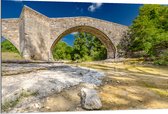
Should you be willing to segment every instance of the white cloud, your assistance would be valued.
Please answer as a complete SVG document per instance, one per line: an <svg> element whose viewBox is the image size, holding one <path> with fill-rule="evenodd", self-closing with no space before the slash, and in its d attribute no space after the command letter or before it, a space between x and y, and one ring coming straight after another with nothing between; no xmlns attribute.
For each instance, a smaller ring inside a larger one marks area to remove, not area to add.
<svg viewBox="0 0 168 114"><path fill-rule="evenodd" d="M93 3L88 7L88 11L93 12L95 12L95 10L100 8L103 4L101 3Z"/></svg>
<svg viewBox="0 0 168 114"><path fill-rule="evenodd" d="M74 35L78 33L79 32L72 32L71 35Z"/></svg>

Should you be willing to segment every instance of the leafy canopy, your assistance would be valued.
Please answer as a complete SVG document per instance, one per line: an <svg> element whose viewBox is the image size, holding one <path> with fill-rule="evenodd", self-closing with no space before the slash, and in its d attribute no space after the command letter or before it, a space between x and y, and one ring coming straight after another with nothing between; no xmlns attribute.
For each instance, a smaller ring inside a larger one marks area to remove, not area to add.
<svg viewBox="0 0 168 114"><path fill-rule="evenodd" d="M133 22L133 23L130 27L130 41L129 50L133 51L133 52L137 51L141 51L145 52L145 56L150 58L154 60L156 62L154 63L168 65L168 6L160 5L145 5L141 7L139 11L139 14Z"/></svg>
<svg viewBox="0 0 168 114"><path fill-rule="evenodd" d="M158 49L163 49L168 47L168 6L158 5L145 5L141 7L139 11L139 15L137 17L133 22L133 23L130 28L131 29L130 33L131 43L130 49L134 51L136 51L143 50L148 56L152 56L157 54L156 51Z"/></svg>

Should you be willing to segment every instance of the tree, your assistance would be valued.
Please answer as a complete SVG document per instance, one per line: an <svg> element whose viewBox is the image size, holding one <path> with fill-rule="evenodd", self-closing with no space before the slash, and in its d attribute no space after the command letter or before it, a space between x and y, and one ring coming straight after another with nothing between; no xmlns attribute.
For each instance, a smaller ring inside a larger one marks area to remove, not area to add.
<svg viewBox="0 0 168 114"><path fill-rule="evenodd" d="M80 33L75 34L75 41L74 42L72 54L73 60L76 60L83 59L84 62L84 58L87 58L85 57L89 55L89 50L87 46L87 40L86 33L82 32Z"/></svg>
<svg viewBox="0 0 168 114"><path fill-rule="evenodd" d="M70 54L72 50L72 47L67 45L65 42L61 41L58 42L58 43L54 48L52 52L53 56L54 59L57 60L63 59L64 60L71 60L71 55Z"/></svg>
<svg viewBox="0 0 168 114"><path fill-rule="evenodd" d="M91 60L89 61L94 60L99 60L106 59L107 53L105 46L102 44L100 40L93 35L88 33L82 32L79 33L75 35L75 39L74 43L73 50L72 54L74 55L73 58L73 60L79 60L86 61Z"/></svg>
<svg viewBox="0 0 168 114"><path fill-rule="evenodd" d="M145 56L151 58L155 59L164 58L162 57L158 57L161 55L163 56L164 54L167 55L168 49L168 6L160 5L145 5L141 7L139 11L139 14L133 22L133 23L130 27L130 43L129 50L134 51L132 52L139 51L143 51L145 52Z"/></svg>
<svg viewBox="0 0 168 114"><path fill-rule="evenodd" d="M156 50L157 45L161 45L164 43L166 43L166 47L168 45L168 6L156 5L145 5L140 8L139 15L133 22L133 23L130 28L130 32L131 34L130 36L131 40L131 44L130 49L133 51L137 51L141 50L145 51L146 55L149 56L157 55ZM163 47L161 48L167 48L165 47Z"/></svg>

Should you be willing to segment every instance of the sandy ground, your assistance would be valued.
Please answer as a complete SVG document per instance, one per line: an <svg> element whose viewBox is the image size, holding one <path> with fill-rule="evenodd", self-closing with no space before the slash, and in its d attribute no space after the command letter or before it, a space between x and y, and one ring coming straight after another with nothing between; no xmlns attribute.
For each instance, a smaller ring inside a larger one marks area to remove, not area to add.
<svg viewBox="0 0 168 114"><path fill-rule="evenodd" d="M103 81L103 86L99 87L100 92L100 96L103 104L103 108L104 110L108 110L135 109L157 109L168 108L168 67L162 66L164 67L158 66L149 66L131 64L123 63L96 63L92 62L94 63L80 64L83 66L89 66L87 67L98 69L105 72L107 74L106 75Z"/></svg>

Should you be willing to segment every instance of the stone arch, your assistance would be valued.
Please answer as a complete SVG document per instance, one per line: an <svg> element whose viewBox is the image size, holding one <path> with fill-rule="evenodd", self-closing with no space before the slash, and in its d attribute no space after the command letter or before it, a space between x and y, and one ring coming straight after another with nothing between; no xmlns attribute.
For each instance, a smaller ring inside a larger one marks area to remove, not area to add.
<svg viewBox="0 0 168 114"><path fill-rule="evenodd" d="M9 41L16 47L20 54L20 44L19 40L20 42L19 37L19 19L13 18L9 19L2 19L2 33L1 37L3 37Z"/></svg>
<svg viewBox="0 0 168 114"><path fill-rule="evenodd" d="M16 48L20 55L20 50L18 46L14 41L9 38L2 36L0 37L3 38L7 40Z"/></svg>
<svg viewBox="0 0 168 114"><path fill-rule="evenodd" d="M53 58L51 53L53 48L54 48L54 47L64 36L73 32L85 32L90 33L96 36L102 43L106 48L107 50L107 59L111 58L115 58L117 56L115 55L117 50L116 49L115 45L114 44L106 34L100 30L94 27L86 25L79 25L81 26L77 26L69 28L64 31L59 35L55 38L53 42L51 42L50 51L51 51L50 54L50 58Z"/></svg>

